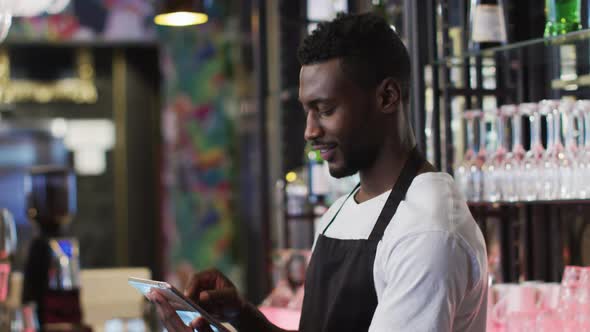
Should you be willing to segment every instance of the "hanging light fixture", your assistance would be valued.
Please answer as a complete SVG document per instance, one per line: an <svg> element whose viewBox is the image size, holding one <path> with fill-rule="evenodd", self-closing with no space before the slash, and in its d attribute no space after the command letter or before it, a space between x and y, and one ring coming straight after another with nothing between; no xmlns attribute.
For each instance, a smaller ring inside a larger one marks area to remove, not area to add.
<svg viewBox="0 0 590 332"><path fill-rule="evenodd" d="M208 15L205 13L203 0L164 0L161 9L154 19L154 22L159 25L168 26L185 26L202 24L208 22Z"/></svg>

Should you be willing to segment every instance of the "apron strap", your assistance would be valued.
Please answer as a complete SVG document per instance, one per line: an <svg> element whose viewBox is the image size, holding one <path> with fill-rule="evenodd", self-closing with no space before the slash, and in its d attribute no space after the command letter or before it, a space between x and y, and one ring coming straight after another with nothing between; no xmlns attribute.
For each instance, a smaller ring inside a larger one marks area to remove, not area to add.
<svg viewBox="0 0 590 332"><path fill-rule="evenodd" d="M335 220L341 210L346 202L357 190L360 186L360 184L359 182L349 194L340 206L334 215L331 220L322 232L322 235L325 235L325 233L327 230Z"/></svg>
<svg viewBox="0 0 590 332"><path fill-rule="evenodd" d="M370 240L379 240L381 239L386 228L397 209L400 203L404 198L409 187L416 175L419 169L423 165L424 160L415 146L410 152L407 160L389 196L369 237ZM328 224L321 233L325 236L325 233L334 221L345 204L360 186L360 182L349 194L340 206Z"/></svg>
<svg viewBox="0 0 590 332"><path fill-rule="evenodd" d="M410 152L408 159L405 164L387 200L369 237L369 240L381 240L385 230L396 212L399 205L405 198L407 191L413 180L416 176L420 168L424 164L424 160L415 146Z"/></svg>

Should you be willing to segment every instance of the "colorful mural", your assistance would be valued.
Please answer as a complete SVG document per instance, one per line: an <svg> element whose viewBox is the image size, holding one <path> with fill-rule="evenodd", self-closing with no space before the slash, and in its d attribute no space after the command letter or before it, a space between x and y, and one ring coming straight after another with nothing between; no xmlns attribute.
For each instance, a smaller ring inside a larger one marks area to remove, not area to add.
<svg viewBox="0 0 590 332"><path fill-rule="evenodd" d="M183 29L163 28L158 31L162 45L162 69L167 82L165 94L168 104L164 116L165 157L166 201L166 232L170 247L170 266L192 266L197 269L213 267L229 272L234 265L231 253L234 217L232 206L232 192L234 176L233 144L234 140L232 119L228 112L228 107L235 98L232 77L231 46L226 29L223 25L212 22L204 26Z"/></svg>

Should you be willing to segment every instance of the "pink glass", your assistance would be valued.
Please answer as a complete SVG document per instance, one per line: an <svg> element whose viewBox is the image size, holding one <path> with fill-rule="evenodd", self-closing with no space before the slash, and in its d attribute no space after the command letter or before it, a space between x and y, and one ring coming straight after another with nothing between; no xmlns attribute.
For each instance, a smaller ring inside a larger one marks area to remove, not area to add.
<svg viewBox="0 0 590 332"><path fill-rule="evenodd" d="M537 285L543 295L543 305L536 318L536 329L533 331L544 332L554 332L562 330L562 322L561 317L557 311L559 304L559 294L561 285L557 283L541 283Z"/></svg>
<svg viewBox="0 0 590 332"><path fill-rule="evenodd" d="M590 331L590 268L586 267L584 268L580 268L579 273L578 286L576 292L577 307L576 314L576 320L578 327L581 331Z"/></svg>
<svg viewBox="0 0 590 332"><path fill-rule="evenodd" d="M516 332L535 331L536 325L536 312L516 312L509 315L507 319L506 326L506 330L504 331L511 332Z"/></svg>
<svg viewBox="0 0 590 332"><path fill-rule="evenodd" d="M530 331L541 332L571 332L590 331L590 267L567 266L564 271L561 283L526 282L519 285L515 284L498 284L491 286L488 316L488 331L495 331L526 332Z"/></svg>
<svg viewBox="0 0 590 332"><path fill-rule="evenodd" d="M512 285L505 289L499 300L495 304L492 309L491 316L492 321L497 328L504 328L508 331L525 331L534 330L537 315L543 305L543 293L538 289L530 285Z"/></svg>
<svg viewBox="0 0 590 332"><path fill-rule="evenodd" d="M577 286L580 282L582 274L582 272L584 268L577 266L566 266L564 270L564 272L561 283L562 286L572 286L577 287Z"/></svg>
<svg viewBox="0 0 590 332"><path fill-rule="evenodd" d="M558 310L557 310L564 325L564 329L571 329L575 330L577 323L578 299L577 297L580 278L582 268L575 266L567 266L564 271L560 289Z"/></svg>

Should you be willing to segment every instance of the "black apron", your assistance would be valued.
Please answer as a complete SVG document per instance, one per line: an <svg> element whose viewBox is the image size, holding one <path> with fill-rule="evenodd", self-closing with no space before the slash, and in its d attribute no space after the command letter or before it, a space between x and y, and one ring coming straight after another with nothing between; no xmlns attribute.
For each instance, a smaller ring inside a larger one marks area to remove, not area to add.
<svg viewBox="0 0 590 332"><path fill-rule="evenodd" d="M299 331L304 332L368 331L378 302L373 279L373 267L378 243L382 238L385 230L396 211L400 203L404 198L409 187L424 161L415 147L411 152L388 198L368 239L364 240L345 240L326 237L325 232L335 219L346 202L356 191L360 184L349 194L332 219L318 238L308 269L305 284L305 292Z"/></svg>

